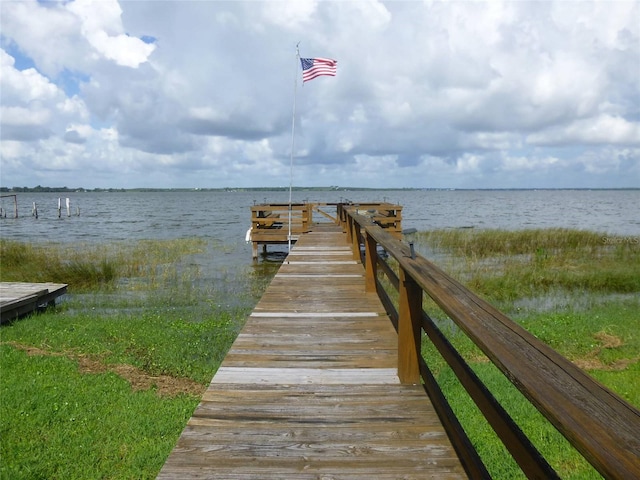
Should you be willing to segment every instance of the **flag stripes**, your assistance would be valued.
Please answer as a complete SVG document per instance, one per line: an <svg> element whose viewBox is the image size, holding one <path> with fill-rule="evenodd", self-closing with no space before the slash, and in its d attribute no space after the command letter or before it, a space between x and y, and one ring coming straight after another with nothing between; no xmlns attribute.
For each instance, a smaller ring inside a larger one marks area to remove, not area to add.
<svg viewBox="0 0 640 480"><path fill-rule="evenodd" d="M319 76L335 76L337 71L337 61L332 59L324 58L301 58L302 72L303 83Z"/></svg>

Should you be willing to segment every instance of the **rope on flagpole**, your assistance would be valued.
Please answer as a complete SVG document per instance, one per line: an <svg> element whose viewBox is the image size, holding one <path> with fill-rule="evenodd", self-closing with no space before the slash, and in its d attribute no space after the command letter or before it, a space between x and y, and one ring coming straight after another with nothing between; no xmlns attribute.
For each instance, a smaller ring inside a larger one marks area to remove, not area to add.
<svg viewBox="0 0 640 480"><path fill-rule="evenodd" d="M296 70L294 78L294 91L293 102L292 125L291 143L290 162L290 177L289 194L288 217L288 251L291 252L292 222L292 194L293 172L294 144L295 146L295 124L296 104L297 86L298 66L300 62L299 47L299 41L296 45Z"/></svg>

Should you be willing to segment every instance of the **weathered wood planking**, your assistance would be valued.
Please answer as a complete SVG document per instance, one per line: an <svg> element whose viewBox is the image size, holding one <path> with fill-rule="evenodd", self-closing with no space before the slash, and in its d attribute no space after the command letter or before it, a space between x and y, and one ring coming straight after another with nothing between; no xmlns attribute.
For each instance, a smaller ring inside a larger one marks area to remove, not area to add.
<svg viewBox="0 0 640 480"><path fill-rule="evenodd" d="M0 282L0 323L10 321L35 310L42 306L55 303L56 298L66 293L67 289L67 284L45 283L4 282Z"/></svg>
<svg viewBox="0 0 640 480"><path fill-rule="evenodd" d="M420 385L400 385L397 375L397 335L376 294L365 294L363 266L351 261L351 251L341 230L324 226L324 233L309 233L301 238L283 264L234 343L160 473L158 479L220 478L235 479L297 478L305 479L408 478L458 479L467 477L428 398Z"/></svg>

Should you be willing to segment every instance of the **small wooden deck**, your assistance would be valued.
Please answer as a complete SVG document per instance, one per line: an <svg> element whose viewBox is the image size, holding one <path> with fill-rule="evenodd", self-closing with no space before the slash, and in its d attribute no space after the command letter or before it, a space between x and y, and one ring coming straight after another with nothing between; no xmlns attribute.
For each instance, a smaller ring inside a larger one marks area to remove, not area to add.
<svg viewBox="0 0 640 480"><path fill-rule="evenodd" d="M233 479L300 478L305 479L337 479L374 478L378 479L419 478L458 479L467 476L432 406L421 385L401 385L397 376L397 335L376 293L365 293L364 267L352 259L352 250L339 226L322 224L313 227L313 232L301 236L258 304L220 367L160 473L158 479L218 478Z"/></svg>
<svg viewBox="0 0 640 480"><path fill-rule="evenodd" d="M67 284L45 283L0 282L0 323L11 321L21 316L29 313L45 305L50 305L55 303L56 298L66 293L67 289Z"/></svg>

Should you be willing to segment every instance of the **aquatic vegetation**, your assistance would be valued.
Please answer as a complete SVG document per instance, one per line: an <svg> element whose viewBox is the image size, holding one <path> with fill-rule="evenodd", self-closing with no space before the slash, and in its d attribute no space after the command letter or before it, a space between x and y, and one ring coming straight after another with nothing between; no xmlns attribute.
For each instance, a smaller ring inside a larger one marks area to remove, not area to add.
<svg viewBox="0 0 640 480"><path fill-rule="evenodd" d="M436 248L453 252L456 256L467 257L475 256L483 258L501 255L516 255L527 254L544 255L546 251L594 249L607 245L604 239L609 238L606 234L587 231L556 228L548 229L530 229L513 231L494 229L466 229L434 230L417 233L418 238Z"/></svg>
<svg viewBox="0 0 640 480"><path fill-rule="evenodd" d="M185 256L201 252L205 244L203 239L151 240L130 243L120 242L108 244L60 244L54 243L34 244L4 239L0 239L0 254L2 261L0 272L0 281L42 282L67 283L71 292L86 291L97 288L113 288L118 280L137 278L147 285L165 281L175 281L180 273L178 260Z"/></svg>
<svg viewBox="0 0 640 480"><path fill-rule="evenodd" d="M615 236L594 232L554 228L516 231L463 229L453 230L438 230L420 233L417 248L423 247L438 255L438 263L449 273L467 285L470 289L503 307L507 307L516 299L544 295L559 290L599 293L628 293L640 291L640 245L631 238L627 241L615 242Z"/></svg>

